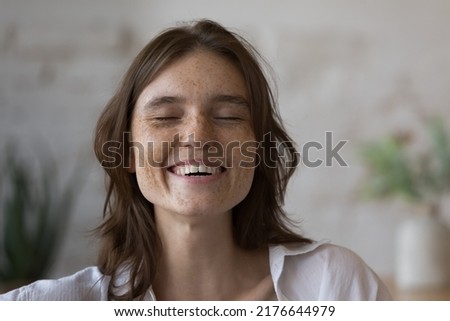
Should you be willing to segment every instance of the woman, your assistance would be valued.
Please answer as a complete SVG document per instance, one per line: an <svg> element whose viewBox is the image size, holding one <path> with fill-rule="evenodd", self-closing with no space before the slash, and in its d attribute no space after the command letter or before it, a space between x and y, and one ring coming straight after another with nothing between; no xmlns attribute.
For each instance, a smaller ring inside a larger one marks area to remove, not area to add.
<svg viewBox="0 0 450 321"><path fill-rule="evenodd" d="M258 54L245 40L214 22L204 20L192 24L166 30L150 42L134 60L117 92L107 105L98 121L95 138L95 154L108 175L108 190L104 210L104 223L97 229L102 240L98 265L56 281L41 281L6 294L2 299L57 300L281 300L389 300L389 294L374 272L354 253L346 249L322 242L314 242L291 231L282 207L287 183L299 161L297 153L281 123L271 91L260 66Z"/></svg>

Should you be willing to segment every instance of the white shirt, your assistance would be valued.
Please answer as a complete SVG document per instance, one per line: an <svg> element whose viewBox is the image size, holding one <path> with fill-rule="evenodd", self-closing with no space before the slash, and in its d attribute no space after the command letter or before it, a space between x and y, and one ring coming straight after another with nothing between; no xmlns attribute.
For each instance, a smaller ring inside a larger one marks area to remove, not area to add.
<svg viewBox="0 0 450 321"><path fill-rule="evenodd" d="M270 268L275 291L278 300L303 300L310 301L321 300L325 301L346 300L392 300L388 290L375 273L364 262L360 257L350 250L342 247L330 244L325 241L304 245L293 244L279 245L273 245L269 247ZM111 277L103 275L97 267L88 267L72 275L55 280L41 280L9 292L0 296L0 300L56 300L71 301L86 300L91 301L108 300L108 287ZM147 300L157 300L151 288L145 298ZM123 278L120 282L126 282Z"/></svg>

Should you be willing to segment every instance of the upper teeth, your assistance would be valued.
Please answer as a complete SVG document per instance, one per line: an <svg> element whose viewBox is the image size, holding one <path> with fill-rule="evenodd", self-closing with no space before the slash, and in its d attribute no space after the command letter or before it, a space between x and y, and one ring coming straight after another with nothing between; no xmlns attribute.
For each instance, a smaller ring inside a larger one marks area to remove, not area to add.
<svg viewBox="0 0 450 321"><path fill-rule="evenodd" d="M193 166L195 165L186 165L184 166L180 166L176 167L175 172L176 175L182 176L187 175L191 173L199 173L197 172L204 173L208 173L213 175L221 172L220 167L209 167L205 165Z"/></svg>

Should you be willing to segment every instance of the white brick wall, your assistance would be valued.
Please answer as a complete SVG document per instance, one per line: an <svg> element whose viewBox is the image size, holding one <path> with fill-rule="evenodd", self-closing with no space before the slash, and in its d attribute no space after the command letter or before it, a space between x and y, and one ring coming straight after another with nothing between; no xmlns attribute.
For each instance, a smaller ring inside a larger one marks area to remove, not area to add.
<svg viewBox="0 0 450 321"><path fill-rule="evenodd" d="M450 58L450 3L445 0L421 1L356 1L233 1L213 3L209 1L101 1L0 0L0 134L2 138L12 137L26 146L45 141L59 159L62 169L73 168L73 157L81 157L85 163L86 184L82 190L69 233L52 276L64 275L94 262L95 244L83 234L100 220L103 199L103 184L101 171L95 163L91 151L92 131L99 112L111 94L131 59L153 34L177 21L203 17L211 18L242 31L267 57L276 71L282 114L286 117L288 127L300 145L312 140L325 143L325 131L333 131L335 140L350 140L341 151L350 168L301 168L290 187L286 208L302 221L303 231L316 238L328 238L355 250L382 275L393 274L393 243L396 227L408 215L402 206L360 201L357 194L363 171L355 152L359 143L400 127L416 129L417 111L438 113L450 123Z"/></svg>

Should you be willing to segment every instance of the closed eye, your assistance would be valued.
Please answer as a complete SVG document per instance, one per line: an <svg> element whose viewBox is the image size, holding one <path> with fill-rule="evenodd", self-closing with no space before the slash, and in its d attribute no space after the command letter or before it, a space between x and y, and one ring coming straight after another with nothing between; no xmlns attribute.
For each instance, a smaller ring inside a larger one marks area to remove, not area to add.
<svg viewBox="0 0 450 321"><path fill-rule="evenodd" d="M240 117L215 117L215 119L226 120L242 120L242 118Z"/></svg>
<svg viewBox="0 0 450 321"><path fill-rule="evenodd" d="M151 124L152 124L157 127L167 127L177 125L181 119L181 117L169 116L158 116L156 117L152 117L150 120Z"/></svg>
<svg viewBox="0 0 450 321"><path fill-rule="evenodd" d="M159 121L165 121L176 120L180 119L180 117L155 117L152 119Z"/></svg>
<svg viewBox="0 0 450 321"><path fill-rule="evenodd" d="M219 117L214 117L215 121L219 123L226 124L236 124L244 122L245 120L244 118L240 117L231 116L227 117L223 117L217 116Z"/></svg>

